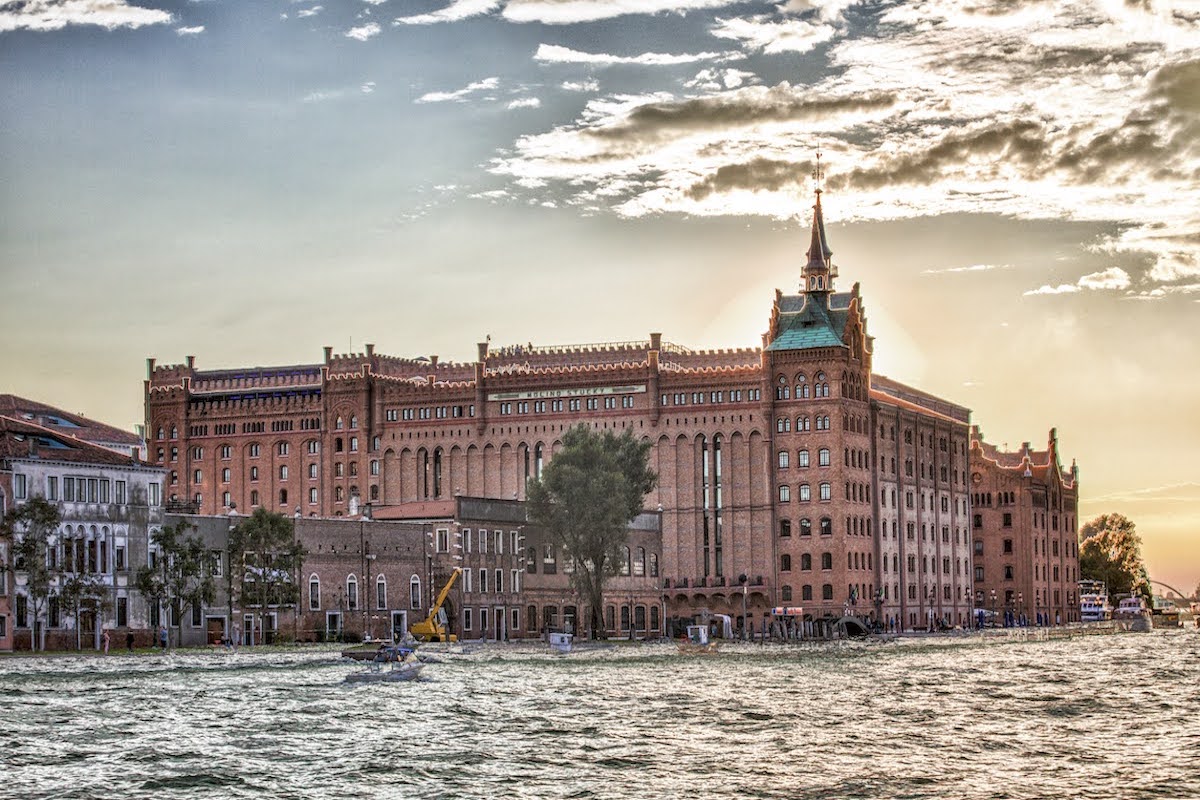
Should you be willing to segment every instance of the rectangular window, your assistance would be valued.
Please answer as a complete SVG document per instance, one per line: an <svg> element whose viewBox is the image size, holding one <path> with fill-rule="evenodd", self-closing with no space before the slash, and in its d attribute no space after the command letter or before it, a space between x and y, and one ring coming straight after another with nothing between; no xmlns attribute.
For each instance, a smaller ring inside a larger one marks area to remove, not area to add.
<svg viewBox="0 0 1200 800"><path fill-rule="evenodd" d="M449 533L447 528L438 528L436 531L436 551L442 553L449 552Z"/></svg>
<svg viewBox="0 0 1200 800"><path fill-rule="evenodd" d="M473 610L468 608L469 609L464 609L463 626L464 631L472 631L473 627Z"/></svg>
<svg viewBox="0 0 1200 800"><path fill-rule="evenodd" d="M462 572L463 578L463 590L464 594L468 594L472 592L472 578L473 574L470 569L467 569Z"/></svg>
<svg viewBox="0 0 1200 800"><path fill-rule="evenodd" d="M126 570L126 550L124 545L115 545L113 550L114 554L114 571L120 572Z"/></svg>
<svg viewBox="0 0 1200 800"><path fill-rule="evenodd" d="M510 531L510 551L514 554L519 554L519 536L518 531Z"/></svg>
<svg viewBox="0 0 1200 800"><path fill-rule="evenodd" d="M27 485L26 476L22 474L14 474L13 478L14 494L15 499L26 499L27 495Z"/></svg>
<svg viewBox="0 0 1200 800"><path fill-rule="evenodd" d="M46 499L52 501L58 500L58 478L54 476L48 476L47 478Z"/></svg>
<svg viewBox="0 0 1200 800"><path fill-rule="evenodd" d="M487 569L478 569L478 580L479 592L483 593L487 592Z"/></svg>
<svg viewBox="0 0 1200 800"><path fill-rule="evenodd" d="M498 555L503 553L503 540L504 538L503 531L497 530L494 533L494 552Z"/></svg>
<svg viewBox="0 0 1200 800"><path fill-rule="evenodd" d="M118 597L116 603L116 623L117 627L124 627L128 625L128 598L124 597Z"/></svg>
<svg viewBox="0 0 1200 800"><path fill-rule="evenodd" d="M484 529L479 529L478 533L479 537L479 552L485 555L488 551L488 531Z"/></svg>
<svg viewBox="0 0 1200 800"><path fill-rule="evenodd" d="M126 481L120 480L116 480L115 485L114 502L119 505L123 505L127 503L127 486Z"/></svg>
<svg viewBox="0 0 1200 800"><path fill-rule="evenodd" d="M191 606L191 627L198 628L202 626L202 610L201 606L198 602L194 602Z"/></svg>
<svg viewBox="0 0 1200 800"><path fill-rule="evenodd" d="M387 601L386 582L381 580L376 582L376 607L379 611L387 608Z"/></svg>
<svg viewBox="0 0 1200 800"><path fill-rule="evenodd" d="M521 573L520 570L515 569L511 570L510 579L510 592L517 593L521 592L520 585L520 577Z"/></svg>
<svg viewBox="0 0 1200 800"><path fill-rule="evenodd" d="M148 486L148 490L149 506L153 507L157 507L161 505L161 485L157 483L150 483Z"/></svg>
<svg viewBox="0 0 1200 800"><path fill-rule="evenodd" d="M464 528L461 533L464 551L468 553L472 551L472 530Z"/></svg>

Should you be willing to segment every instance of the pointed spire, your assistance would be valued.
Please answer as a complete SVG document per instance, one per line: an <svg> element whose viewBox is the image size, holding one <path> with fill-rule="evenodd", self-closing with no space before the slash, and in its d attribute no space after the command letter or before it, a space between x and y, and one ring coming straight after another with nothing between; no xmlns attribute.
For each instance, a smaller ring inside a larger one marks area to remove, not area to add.
<svg viewBox="0 0 1200 800"><path fill-rule="evenodd" d="M813 172L816 198L812 222L810 246L807 252L807 263L802 271L802 290L810 292L832 292L832 279L836 274L831 262L832 253L827 241L821 204L822 184L824 173L821 163L822 152L818 149L816 156L816 166Z"/></svg>

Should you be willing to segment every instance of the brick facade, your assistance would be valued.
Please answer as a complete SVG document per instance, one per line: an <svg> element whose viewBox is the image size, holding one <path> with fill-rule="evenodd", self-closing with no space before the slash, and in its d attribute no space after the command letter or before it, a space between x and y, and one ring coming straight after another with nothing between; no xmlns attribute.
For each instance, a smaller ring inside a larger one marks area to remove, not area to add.
<svg viewBox="0 0 1200 800"><path fill-rule="evenodd" d="M837 617L847 612L908 628L964 624L974 602L968 478L969 410L871 373L872 346L859 286L838 294L818 196L810 247L798 295L776 294L761 348L697 351L665 341L655 332L645 341L574 346L480 345L474 363L388 357L373 351L336 356L329 347L316 365L201 371L190 356L182 365L160 366L149 359L145 398L149 452L168 473L168 495L209 515L262 507L308 518L354 517L368 502L377 512L464 497L523 501L526 484L555 454L565 431L579 423L647 439L660 484L645 501L660 525L658 576L635 576L653 586L612 584L615 596L630 589L629 628L637 619L690 617L706 609L761 626L773 605L802 606L811 618ZM540 627L578 610L547 586L533 603L532 572L519 597L479 599L471 616L475 628L483 611L494 634L498 609L506 621L502 628L529 628L531 604ZM486 566L510 572L539 565L536 561ZM479 529L454 517L455 533Z"/></svg>

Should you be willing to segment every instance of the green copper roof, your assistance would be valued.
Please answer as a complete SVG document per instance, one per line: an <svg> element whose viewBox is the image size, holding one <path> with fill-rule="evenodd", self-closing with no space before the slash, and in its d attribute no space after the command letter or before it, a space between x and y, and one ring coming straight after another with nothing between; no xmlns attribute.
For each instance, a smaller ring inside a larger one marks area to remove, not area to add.
<svg viewBox="0 0 1200 800"><path fill-rule="evenodd" d="M769 351L796 350L830 347L845 347L840 331L845 324L845 311L832 311L825 306L823 293L806 296L801 308L794 312L784 312L780 315L777 335L767 348Z"/></svg>

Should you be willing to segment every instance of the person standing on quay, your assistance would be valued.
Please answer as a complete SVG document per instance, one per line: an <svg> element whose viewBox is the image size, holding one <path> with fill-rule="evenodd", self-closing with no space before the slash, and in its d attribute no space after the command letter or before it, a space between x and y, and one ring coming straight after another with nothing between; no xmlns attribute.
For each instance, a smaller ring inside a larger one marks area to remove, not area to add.
<svg viewBox="0 0 1200 800"><path fill-rule="evenodd" d="M132 653L134 649L134 642L135 638L132 631L127 631L126 638L126 645L128 652Z"/></svg>
<svg viewBox="0 0 1200 800"><path fill-rule="evenodd" d="M110 634L108 629L104 629L102 633L101 641L102 641L103 652L106 656L109 652L110 640Z"/></svg>
<svg viewBox="0 0 1200 800"><path fill-rule="evenodd" d="M159 628L159 637L161 646L165 653L167 649L168 645L168 632L167 627L164 625Z"/></svg>

